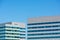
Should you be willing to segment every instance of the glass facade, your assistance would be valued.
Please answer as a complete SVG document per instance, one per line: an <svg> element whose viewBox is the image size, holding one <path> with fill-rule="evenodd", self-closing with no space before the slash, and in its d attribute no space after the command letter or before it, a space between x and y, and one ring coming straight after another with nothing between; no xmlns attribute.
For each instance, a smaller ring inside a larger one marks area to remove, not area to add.
<svg viewBox="0 0 60 40"><path fill-rule="evenodd" d="M27 36L27 40L60 40L60 21L54 21L52 22L47 22L35 23L28 23L28 29L27 27L28 32L27 30L28 35Z"/></svg>
<svg viewBox="0 0 60 40"><path fill-rule="evenodd" d="M25 40L25 31L26 29L21 26L15 26L11 25L13 26L9 26L5 25L7 26L3 25L5 26L0 26L0 40L23 40L24 39Z"/></svg>

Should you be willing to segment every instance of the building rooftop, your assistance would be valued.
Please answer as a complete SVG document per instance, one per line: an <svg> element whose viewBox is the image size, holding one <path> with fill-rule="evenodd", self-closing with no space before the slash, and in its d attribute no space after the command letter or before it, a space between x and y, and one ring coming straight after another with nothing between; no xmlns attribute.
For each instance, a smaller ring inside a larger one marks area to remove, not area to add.
<svg viewBox="0 0 60 40"><path fill-rule="evenodd" d="M40 17L30 18L28 19L28 23L35 23L38 22L36 23L41 22L49 22L56 21L60 21L60 16L42 16L44 17Z"/></svg>
<svg viewBox="0 0 60 40"><path fill-rule="evenodd" d="M5 23L0 23L0 25L11 26L16 26L25 27L25 24L24 23L16 22L7 22Z"/></svg>

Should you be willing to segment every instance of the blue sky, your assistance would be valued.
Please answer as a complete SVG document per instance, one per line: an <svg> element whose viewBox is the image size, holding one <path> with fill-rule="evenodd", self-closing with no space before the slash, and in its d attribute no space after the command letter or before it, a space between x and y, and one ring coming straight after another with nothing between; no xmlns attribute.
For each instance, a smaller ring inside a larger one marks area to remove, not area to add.
<svg viewBox="0 0 60 40"><path fill-rule="evenodd" d="M60 0L0 0L0 23L3 22L22 22L26 23L27 22L27 18L35 17L42 16L51 16L60 15Z"/></svg>

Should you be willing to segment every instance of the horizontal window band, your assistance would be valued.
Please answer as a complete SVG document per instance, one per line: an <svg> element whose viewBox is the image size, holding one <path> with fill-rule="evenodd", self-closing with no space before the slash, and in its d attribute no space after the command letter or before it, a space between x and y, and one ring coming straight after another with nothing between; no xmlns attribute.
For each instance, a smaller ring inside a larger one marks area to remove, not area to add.
<svg viewBox="0 0 60 40"><path fill-rule="evenodd" d="M0 39L1 40L18 40L16 39L9 39L3 38L5 39Z"/></svg>
<svg viewBox="0 0 60 40"><path fill-rule="evenodd" d="M20 37L20 39L25 39L27 37Z"/></svg>
<svg viewBox="0 0 60 40"><path fill-rule="evenodd" d="M32 27L28 27L28 29L32 29L39 28L51 28L56 27L60 27L60 25L53 25L51 26L40 26Z"/></svg>
<svg viewBox="0 0 60 40"><path fill-rule="evenodd" d="M49 29L47 30L28 30L28 32L39 32L50 31L60 31L60 29Z"/></svg>
<svg viewBox="0 0 60 40"><path fill-rule="evenodd" d="M17 30L13 30L7 29L3 29L1 30L0 31L1 32L9 31L16 32L27 32L24 30L25 31L21 30L23 31Z"/></svg>
<svg viewBox="0 0 60 40"><path fill-rule="evenodd" d="M60 36L51 36L49 37L28 37L28 39L43 39L54 38L60 38Z"/></svg>
<svg viewBox="0 0 60 40"><path fill-rule="evenodd" d="M0 32L4 32L3 31L5 32L5 29L1 29L3 30L0 30Z"/></svg>
<svg viewBox="0 0 60 40"><path fill-rule="evenodd" d="M3 31L7 31L18 32L24 32L26 31L15 30L6 29Z"/></svg>
<svg viewBox="0 0 60 40"><path fill-rule="evenodd" d="M26 37L14 36L0 36L0 38L8 37L9 38L24 38Z"/></svg>
<svg viewBox="0 0 60 40"><path fill-rule="evenodd" d="M0 33L0 35L4 34L3 35L7 34L12 35L25 35L25 34L13 33Z"/></svg>
<svg viewBox="0 0 60 40"><path fill-rule="evenodd" d="M0 39L1 40L18 40L16 39L9 39L3 38L5 39Z"/></svg>
<svg viewBox="0 0 60 40"><path fill-rule="evenodd" d="M13 28L22 29L26 29L24 28L18 27L8 26L4 26L7 28Z"/></svg>
<svg viewBox="0 0 60 40"><path fill-rule="evenodd" d="M57 22L48 22L36 23L30 23L26 25L38 25L49 24L55 24L60 23L60 21L55 21Z"/></svg>
<svg viewBox="0 0 60 40"><path fill-rule="evenodd" d="M1 26L0 28L5 28L5 26Z"/></svg>
<svg viewBox="0 0 60 40"><path fill-rule="evenodd" d="M28 34L28 36L34 36L39 35L37 36L44 35L55 35L60 34L60 33L43 33L39 34Z"/></svg>
<svg viewBox="0 0 60 40"><path fill-rule="evenodd" d="M0 27L1 28L11 28L20 29L24 29L26 28L15 27L7 26L3 26L5 27Z"/></svg>

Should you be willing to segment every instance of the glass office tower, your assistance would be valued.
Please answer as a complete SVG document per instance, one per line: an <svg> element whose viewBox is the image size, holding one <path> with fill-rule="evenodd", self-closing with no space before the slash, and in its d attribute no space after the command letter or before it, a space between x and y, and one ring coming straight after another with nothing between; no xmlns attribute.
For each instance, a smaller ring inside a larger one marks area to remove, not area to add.
<svg viewBox="0 0 60 40"><path fill-rule="evenodd" d="M46 17L42 17L30 18L28 20L28 26L27 31L28 29L27 34L28 32L27 39L28 40L60 40L60 16L44 16Z"/></svg>
<svg viewBox="0 0 60 40"><path fill-rule="evenodd" d="M0 40L25 40L25 24L16 22L7 22L9 23L4 23L0 24Z"/></svg>

